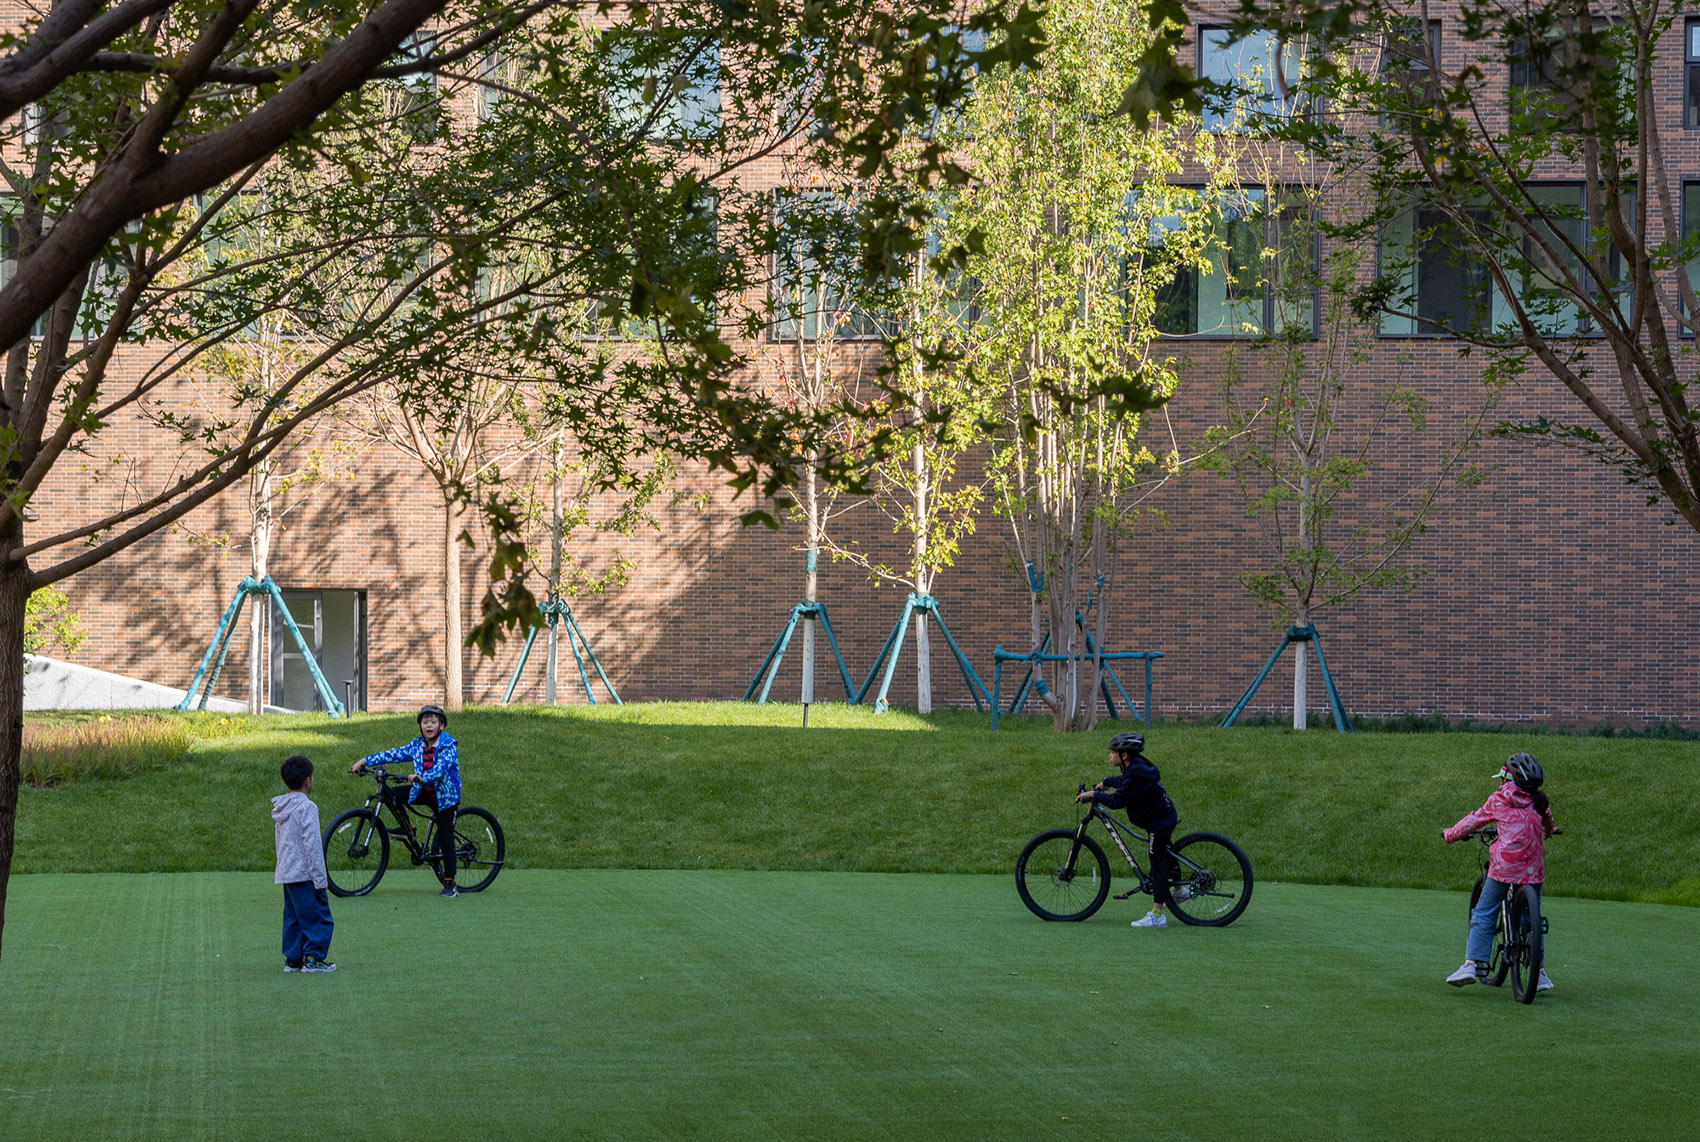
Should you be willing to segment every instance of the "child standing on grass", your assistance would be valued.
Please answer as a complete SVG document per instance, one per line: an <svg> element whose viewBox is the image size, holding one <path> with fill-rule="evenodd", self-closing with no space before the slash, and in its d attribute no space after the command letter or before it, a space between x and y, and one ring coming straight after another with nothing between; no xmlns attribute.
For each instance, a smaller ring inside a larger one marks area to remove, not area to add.
<svg viewBox="0 0 1700 1142"><path fill-rule="evenodd" d="M1096 802L1110 809L1125 809L1129 821L1149 834L1149 853L1154 902L1146 916L1131 923L1134 928L1166 928L1167 922L1165 912L1171 901L1168 883L1172 877L1171 839L1178 820L1178 814L1160 779L1159 769L1143 755L1144 737L1136 732L1123 732L1113 736L1108 743L1110 763L1119 770L1076 796L1077 802Z"/></svg>
<svg viewBox="0 0 1700 1142"><path fill-rule="evenodd" d="M280 774L289 791L271 800L276 840L276 883L284 887L282 943L286 972L333 972L337 966L325 959L333 929L327 894L328 882L317 806L309 797L313 783L313 764L306 756L292 755L281 765Z"/></svg>
<svg viewBox="0 0 1700 1142"><path fill-rule="evenodd" d="M1511 885L1531 884L1538 900L1544 880L1544 839L1556 832L1547 794L1540 790L1545 774L1540 764L1531 754L1520 752L1510 756L1497 775L1501 785L1479 809L1465 816L1442 835L1448 844L1464 839L1490 823L1497 826L1497 838L1491 843L1488 874L1477 902L1472 910L1464 963L1445 981L1459 988L1478 981L1487 982L1487 968L1499 907ZM1554 987L1542 965L1538 973L1537 992Z"/></svg>

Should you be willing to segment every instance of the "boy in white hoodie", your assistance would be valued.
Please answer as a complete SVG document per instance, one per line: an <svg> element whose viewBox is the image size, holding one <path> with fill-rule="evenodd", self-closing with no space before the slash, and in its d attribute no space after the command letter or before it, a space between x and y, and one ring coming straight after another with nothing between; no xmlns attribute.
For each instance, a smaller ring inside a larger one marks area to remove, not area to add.
<svg viewBox="0 0 1700 1142"><path fill-rule="evenodd" d="M328 882L317 805L308 798L313 784L313 764L307 757L295 754L282 763L280 774L289 792L271 800L276 837L276 883L284 887L282 946L286 972L335 972L337 965L325 959L333 928L327 893Z"/></svg>

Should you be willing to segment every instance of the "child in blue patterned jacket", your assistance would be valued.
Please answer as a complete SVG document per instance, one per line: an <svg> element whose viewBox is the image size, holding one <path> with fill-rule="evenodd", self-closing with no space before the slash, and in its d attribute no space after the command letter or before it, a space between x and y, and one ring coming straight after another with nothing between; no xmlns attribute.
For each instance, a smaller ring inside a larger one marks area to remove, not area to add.
<svg viewBox="0 0 1700 1142"><path fill-rule="evenodd" d="M429 704L422 707L415 717L421 734L406 745L365 756L352 764L351 772L361 773L370 765L411 764L414 769L411 786L405 803L398 802L391 805L399 819L406 820L406 804L418 803L430 809L435 819L435 833L442 872L443 886L439 896L456 897L454 853L454 821L460 798L460 785L457 741L445 732L449 716L440 706Z"/></svg>

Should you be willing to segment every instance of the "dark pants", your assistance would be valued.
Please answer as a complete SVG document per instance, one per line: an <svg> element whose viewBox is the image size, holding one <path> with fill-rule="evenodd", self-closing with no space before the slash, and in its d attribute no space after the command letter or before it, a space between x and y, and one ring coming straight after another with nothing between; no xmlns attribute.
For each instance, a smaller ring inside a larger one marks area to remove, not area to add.
<svg viewBox="0 0 1700 1142"><path fill-rule="evenodd" d="M1170 852L1170 847L1174 826L1164 829L1151 831L1149 835L1148 852L1150 863L1154 903L1166 907L1173 903L1169 885L1175 874L1175 862Z"/></svg>
<svg viewBox="0 0 1700 1142"><path fill-rule="evenodd" d="M315 888L310 880L283 885L284 903L282 930L282 949L285 959L294 964L309 956L322 959L327 956L334 925L329 907L327 890Z"/></svg>
<svg viewBox="0 0 1700 1142"><path fill-rule="evenodd" d="M445 883L453 883L455 876L454 821L457 809L456 805L441 807L437 804L435 791L428 786L422 786L414 804L432 814L435 824L435 844L441 867L441 877ZM392 805L398 819L405 821L409 819L405 793L396 793Z"/></svg>

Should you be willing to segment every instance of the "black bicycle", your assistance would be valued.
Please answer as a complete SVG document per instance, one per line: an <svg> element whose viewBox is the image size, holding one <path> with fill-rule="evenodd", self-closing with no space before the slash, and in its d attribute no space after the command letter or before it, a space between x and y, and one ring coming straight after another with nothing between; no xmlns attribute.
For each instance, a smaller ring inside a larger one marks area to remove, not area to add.
<svg viewBox="0 0 1700 1142"><path fill-rule="evenodd" d="M1138 881L1138 887L1116 896L1118 900L1153 891L1153 883L1122 836L1131 838L1148 851L1148 836L1114 818L1106 807L1093 802L1077 828L1048 830L1033 838L1021 852L1016 865L1016 887L1024 904L1040 918L1053 921L1082 921L1093 915L1109 897L1110 865L1103 848L1086 831L1094 819L1103 821L1112 841L1126 859ZM1174 914L1189 925L1224 926L1238 918L1248 905L1253 886L1253 872L1248 858L1235 842L1217 833L1195 832L1174 840L1170 847L1173 873L1168 885Z"/></svg>
<svg viewBox="0 0 1700 1142"><path fill-rule="evenodd" d="M1541 912L1539 895L1531 884L1510 885L1500 904L1484 983L1499 987L1510 974L1514 999L1523 1004L1533 1003L1544 959L1544 937L1549 928L1548 920ZM1475 882L1469 899L1472 917L1485 885L1490 859L1486 849L1497 836L1497 828L1489 827L1471 833L1484 844L1483 871Z"/></svg>
<svg viewBox="0 0 1700 1142"><path fill-rule="evenodd" d="M407 804L404 791L412 779L388 774L383 765L369 765L365 771L375 777L378 786L363 806L345 810L332 821L324 836L325 855L330 891L339 896L362 896L373 890L387 870L392 839L406 848L415 866L428 864L442 878L442 869L435 839L435 818L428 808ZM458 805L454 822L454 854L457 872L456 885L460 892L478 892L489 886L501 870L505 855L505 837L495 817L482 807ZM387 805L395 823L387 826L381 812Z"/></svg>

